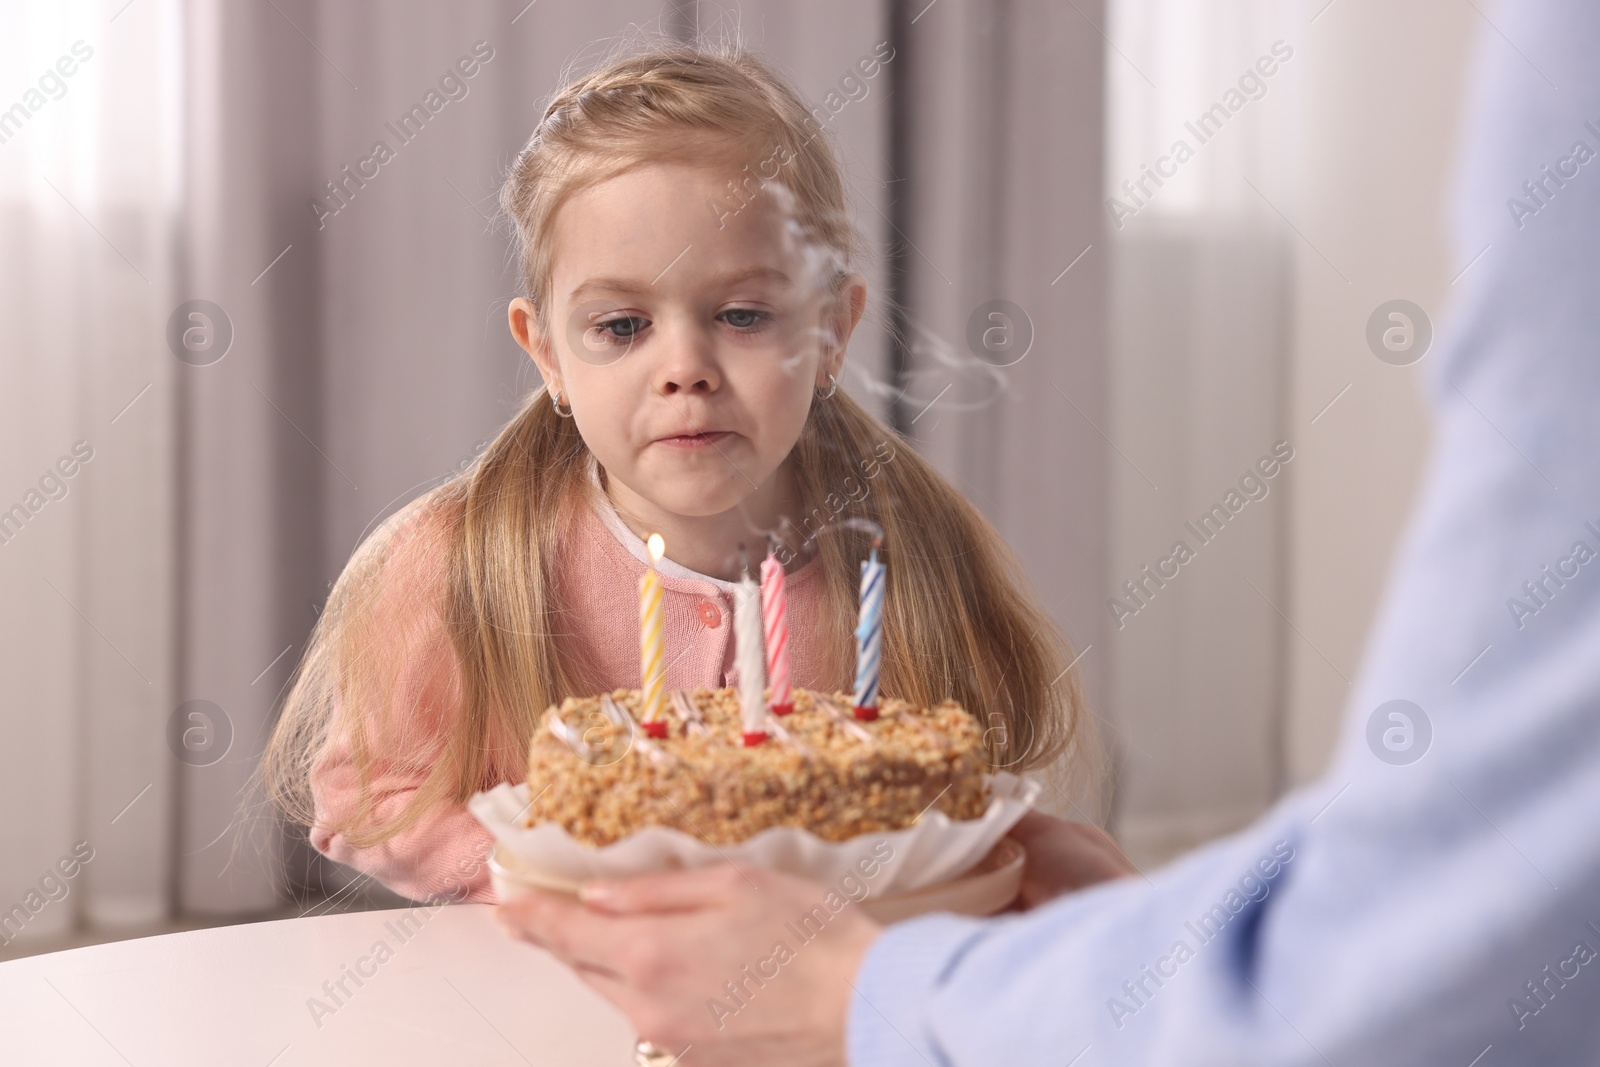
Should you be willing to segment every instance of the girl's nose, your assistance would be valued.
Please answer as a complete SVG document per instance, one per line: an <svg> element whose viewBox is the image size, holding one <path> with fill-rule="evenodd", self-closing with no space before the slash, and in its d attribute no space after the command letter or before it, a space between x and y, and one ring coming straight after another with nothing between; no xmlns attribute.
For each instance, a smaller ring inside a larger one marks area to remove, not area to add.
<svg viewBox="0 0 1600 1067"><path fill-rule="evenodd" d="M657 381L659 390L668 396L684 393L710 393L720 387L720 372L712 351L710 340L701 329L685 327L673 331L663 346L663 358L657 370Z"/></svg>

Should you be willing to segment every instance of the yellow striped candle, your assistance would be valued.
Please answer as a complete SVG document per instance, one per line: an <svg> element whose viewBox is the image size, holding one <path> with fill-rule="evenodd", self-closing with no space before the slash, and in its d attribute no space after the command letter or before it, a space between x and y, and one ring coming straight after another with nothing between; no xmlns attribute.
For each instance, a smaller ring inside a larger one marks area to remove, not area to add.
<svg viewBox="0 0 1600 1067"><path fill-rule="evenodd" d="M664 539L658 534L652 533L647 542L652 563L640 579L641 662L642 668L642 720L646 733L653 737L665 737L667 728L665 717L667 705L663 644L664 615L662 586L656 564L664 555Z"/></svg>

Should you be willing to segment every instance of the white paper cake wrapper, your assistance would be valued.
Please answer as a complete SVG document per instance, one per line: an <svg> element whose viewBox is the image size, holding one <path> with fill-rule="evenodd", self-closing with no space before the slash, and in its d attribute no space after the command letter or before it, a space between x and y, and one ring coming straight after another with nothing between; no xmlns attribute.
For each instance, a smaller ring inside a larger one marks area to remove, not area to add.
<svg viewBox="0 0 1600 1067"><path fill-rule="evenodd" d="M869 833L841 842L829 842L800 827L772 827L738 844L713 845L671 827L647 827L623 839L598 848L575 841L559 823L523 826L521 819L529 804L528 784L503 784L469 798L466 806L504 848L524 863L541 881L572 886L596 877L623 877L669 869L702 867L728 861L740 861L824 882L836 882L850 872L862 877L855 865L886 840L894 852L869 880L874 895L905 893L950 881L976 866L1033 805L1043 786L1007 772L986 776L991 802L982 817L958 822L937 810L926 811L913 826L901 830Z"/></svg>

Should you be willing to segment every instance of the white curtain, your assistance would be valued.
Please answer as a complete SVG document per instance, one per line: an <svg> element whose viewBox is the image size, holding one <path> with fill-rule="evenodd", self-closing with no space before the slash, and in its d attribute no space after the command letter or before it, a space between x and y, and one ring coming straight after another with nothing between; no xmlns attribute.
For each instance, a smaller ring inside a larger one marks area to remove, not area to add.
<svg viewBox="0 0 1600 1067"><path fill-rule="evenodd" d="M1108 547L1108 465L1114 458L1103 437L1109 399L1104 307L1107 264L1099 204L1104 93L1100 3L1050 4L1005 0L896 3L903 51L896 104L903 143L886 175L897 207L888 245L903 275L898 296L905 308L906 366L899 403L902 425L941 469L991 520L1014 549L1034 592L1074 644L1092 712L1106 715L1108 648L1103 603ZM1099 817L1100 796L1047 789L1040 806L1078 818Z"/></svg>
<svg viewBox="0 0 1600 1067"><path fill-rule="evenodd" d="M0 941L58 934L82 918L103 926L126 927L154 921L167 913L174 785L165 727L175 702L174 391L180 365L165 344L166 321L174 303L174 221L181 211L180 12L173 1L143 0L130 10L118 4L9 6L0 17L0 70L6 71L0 117L0 477L0 728L0 908L13 916ZM79 869L70 862L79 841L93 857ZM62 860L75 874L61 878Z"/></svg>
<svg viewBox="0 0 1600 1067"><path fill-rule="evenodd" d="M1109 0L1105 27L1107 128L1103 210L1110 267L1110 410L1105 429L1112 447L1109 579L1098 600L1110 627L1107 638L1120 780L1116 827L1135 859L1155 861L1250 822L1286 785L1284 743L1287 643L1286 531L1293 460L1246 498L1238 483L1280 441L1306 449L1286 418L1293 291L1287 218L1295 214L1295 116L1310 13L1270 0L1198 5L1172 0ZM1186 527L1232 491L1246 503L1218 536L1204 543ZM1181 540L1196 554L1166 579L1147 577Z"/></svg>

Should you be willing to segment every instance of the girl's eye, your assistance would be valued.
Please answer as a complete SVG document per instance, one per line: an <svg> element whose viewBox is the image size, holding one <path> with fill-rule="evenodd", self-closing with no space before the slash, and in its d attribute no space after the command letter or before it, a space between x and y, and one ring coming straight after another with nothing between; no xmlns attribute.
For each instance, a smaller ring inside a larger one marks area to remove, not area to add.
<svg viewBox="0 0 1600 1067"><path fill-rule="evenodd" d="M750 308L732 308L722 313L718 318L738 330L748 330L759 325L769 317L765 312Z"/></svg>
<svg viewBox="0 0 1600 1067"><path fill-rule="evenodd" d="M648 324L647 320L636 316L624 316L595 324L595 328L601 332L601 340L609 342L629 341Z"/></svg>

